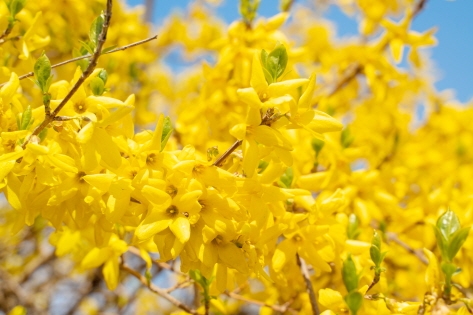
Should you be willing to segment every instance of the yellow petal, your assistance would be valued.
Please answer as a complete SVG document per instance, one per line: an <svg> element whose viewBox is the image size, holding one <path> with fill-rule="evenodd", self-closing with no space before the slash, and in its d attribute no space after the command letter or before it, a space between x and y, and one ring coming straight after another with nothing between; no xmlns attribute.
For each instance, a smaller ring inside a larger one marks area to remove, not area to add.
<svg viewBox="0 0 473 315"><path fill-rule="evenodd" d="M400 63L402 60L404 47L404 43L401 39L395 38L390 41L390 46L391 52L396 63Z"/></svg>
<svg viewBox="0 0 473 315"><path fill-rule="evenodd" d="M185 243L189 240L190 236L190 224L188 219L180 216L179 216L173 220L169 227L173 234L178 238L181 243Z"/></svg>
<svg viewBox="0 0 473 315"><path fill-rule="evenodd" d="M292 92L301 86L309 82L309 81L310 80L301 78L302 79L294 79L273 83L268 86L268 90L267 90L270 97L275 97L280 96L291 93Z"/></svg>
<svg viewBox="0 0 473 315"><path fill-rule="evenodd" d="M327 114L323 112L319 111L318 112L316 109L314 118L308 127L313 131L319 133L331 132L338 131L342 130L343 126L343 124L337 120Z"/></svg>
<svg viewBox="0 0 473 315"><path fill-rule="evenodd" d="M263 70L258 52L253 55L252 70L251 74L250 85L257 91L264 91L268 86Z"/></svg>
<svg viewBox="0 0 473 315"><path fill-rule="evenodd" d="M312 99L315 89L315 83L316 77L315 73L311 75L308 85L306 89L302 95L299 100L298 107L304 109L310 109L312 106L312 102L311 104Z"/></svg>
<svg viewBox="0 0 473 315"><path fill-rule="evenodd" d="M293 242L287 239L278 244L278 245L276 249L272 258L272 265L275 272L281 272L284 266L286 265L288 261L296 259L295 258L297 248L298 247L294 246Z"/></svg>
<svg viewBox="0 0 473 315"><path fill-rule="evenodd" d="M102 272L108 288L109 290L113 290L117 287L119 279L119 272L118 257L112 257L111 259L107 260L107 261L104 266Z"/></svg>
<svg viewBox="0 0 473 315"><path fill-rule="evenodd" d="M146 184L142 189L141 192L146 199L150 202L155 205L163 205L169 203L168 207L170 205L171 199L170 195L164 191Z"/></svg>
<svg viewBox="0 0 473 315"><path fill-rule="evenodd" d="M240 100L251 107L252 107L259 110L261 108L262 104L258 95L254 89L252 88L242 88L244 89L239 89L237 90L237 94Z"/></svg>

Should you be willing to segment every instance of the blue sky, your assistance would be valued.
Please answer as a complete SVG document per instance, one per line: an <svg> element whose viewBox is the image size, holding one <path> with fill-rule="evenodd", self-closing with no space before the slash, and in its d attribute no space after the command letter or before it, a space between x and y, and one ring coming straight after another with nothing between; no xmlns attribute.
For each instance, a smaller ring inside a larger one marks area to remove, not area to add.
<svg viewBox="0 0 473 315"><path fill-rule="evenodd" d="M439 91L454 89L457 100L464 102L473 99L473 0L429 0L424 10L416 19L413 24L413 29L421 32L435 26L438 30L436 34L438 45L430 49L432 58L435 63L438 80L435 85ZM353 35L357 33L357 23L332 7L323 15L337 25L337 35L342 36ZM165 17L176 10L183 9L189 4L190 0L155 0L153 16L153 22L159 25ZM219 15L229 22L239 18L238 7L239 0L224 0L222 5L218 10ZM261 0L261 5L258 12L260 16L271 16L277 13L279 0ZM126 0L131 5L143 4L144 0ZM304 3L308 0L296 0L296 2Z"/></svg>

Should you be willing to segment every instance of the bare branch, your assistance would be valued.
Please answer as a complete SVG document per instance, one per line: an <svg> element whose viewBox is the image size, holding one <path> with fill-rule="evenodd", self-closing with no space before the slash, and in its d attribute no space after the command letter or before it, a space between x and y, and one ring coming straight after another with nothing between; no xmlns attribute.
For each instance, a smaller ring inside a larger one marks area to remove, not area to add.
<svg viewBox="0 0 473 315"><path fill-rule="evenodd" d="M222 165L226 159L227 158L241 145L243 141L242 140L238 140L214 162L213 165L218 167L222 166Z"/></svg>
<svg viewBox="0 0 473 315"><path fill-rule="evenodd" d="M277 312L279 312L283 313L292 310L289 308L289 304L279 305L272 305L261 301L248 298L234 292L225 292L224 294L234 299L263 307L268 307Z"/></svg>
<svg viewBox="0 0 473 315"><path fill-rule="evenodd" d="M316 296L311 282L309 272L306 264L304 260L297 254L296 255L297 263L301 270L304 280L306 284L306 289L309 296L313 312L314 315L319 315L320 311L318 307Z"/></svg>
<svg viewBox="0 0 473 315"><path fill-rule="evenodd" d="M155 39L157 39L158 35L154 35L154 36L135 42L124 46L118 47L109 51L102 53L102 55L111 54L119 51L123 51L136 46L149 42ZM93 56L89 54L77 57L52 65L51 68L54 68L62 66L73 62L92 57ZM34 76L34 72L30 72L25 74L18 77L19 80L22 80L26 78ZM7 82L0 84L0 88L1 87L7 84ZM13 39L15 38L11 38L11 40ZM1 45L1 40L0 43Z"/></svg>
<svg viewBox="0 0 473 315"><path fill-rule="evenodd" d="M160 288L151 283L148 279L136 271L125 264L123 264L119 267L136 278L144 285L150 289L153 292L164 298L171 303L177 307L191 314L199 315L196 310L190 308L172 296L163 289Z"/></svg>
<svg viewBox="0 0 473 315"><path fill-rule="evenodd" d="M86 79L90 76L97 65L102 49L107 37L107 34L110 23L112 12L112 0L107 0L107 5L106 10L104 15L104 19L103 26L101 32L98 37L97 44L94 53L91 58L87 69L83 72L81 76L74 85L69 92L61 102L50 114L46 113L46 116L44 120L40 125L36 127L31 135L24 143L22 147L25 148L31 138L37 135L50 124L66 104L69 100L77 91Z"/></svg>
<svg viewBox="0 0 473 315"><path fill-rule="evenodd" d="M396 233L390 232L386 232L386 236L388 241L392 241L400 246L410 253L416 256L423 264L428 265L428 261L420 249L414 249L409 245L401 240L399 238Z"/></svg>

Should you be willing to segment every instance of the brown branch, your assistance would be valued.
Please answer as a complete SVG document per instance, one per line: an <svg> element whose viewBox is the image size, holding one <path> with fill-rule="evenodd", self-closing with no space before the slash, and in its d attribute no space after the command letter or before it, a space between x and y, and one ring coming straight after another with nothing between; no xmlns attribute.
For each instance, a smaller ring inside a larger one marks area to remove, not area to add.
<svg viewBox="0 0 473 315"><path fill-rule="evenodd" d="M220 167L226 159L227 158L242 144L243 140L238 140L214 162L213 165L214 166Z"/></svg>
<svg viewBox="0 0 473 315"><path fill-rule="evenodd" d="M287 304L281 305L274 305L268 304L264 302L245 297L234 292L225 292L224 294L231 298L248 303L256 305L263 307L268 307L277 312L279 312L283 313L291 310Z"/></svg>
<svg viewBox="0 0 473 315"><path fill-rule="evenodd" d="M17 35L19 36L16 36L8 38L4 38L0 39L0 45L1 45L8 41L18 40L23 36ZM2 84L2 87L4 84L6 83Z"/></svg>
<svg viewBox="0 0 473 315"><path fill-rule="evenodd" d="M148 279L136 271L125 264L123 264L119 267L136 278L145 286L149 288L149 290L157 294L165 299L177 307L191 314L199 315L196 310L190 308L186 305L172 296L163 289L160 288L151 283Z"/></svg>
<svg viewBox="0 0 473 315"><path fill-rule="evenodd" d="M416 256L423 264L428 265L428 261L420 249L414 249L409 245L403 241L399 239L399 238L396 233L390 232L386 232L386 237L388 241L392 241L400 246L410 253Z"/></svg>
<svg viewBox="0 0 473 315"><path fill-rule="evenodd" d="M351 66L342 77L341 80L337 82L335 86L328 94L328 96L332 96L344 87L359 74L363 71L363 65L359 63L356 63ZM412 12L411 18L414 19L425 7L427 0L419 0L417 4ZM380 47L381 50L385 50L389 45L389 41L385 40L381 42Z"/></svg>
<svg viewBox="0 0 473 315"><path fill-rule="evenodd" d="M6 37L10 34L13 29L14 23L14 21L10 21L8 24L7 28L4 31L0 36L0 40L4 40L0 43L4 43L6 41Z"/></svg>
<svg viewBox="0 0 473 315"><path fill-rule="evenodd" d="M29 277L40 267L50 262L56 258L56 257L53 250L49 254L43 255L40 254L39 256L32 260L24 267L24 271L21 273L21 277L17 281L22 284L23 283L27 281L28 281Z"/></svg>
<svg viewBox="0 0 473 315"><path fill-rule="evenodd" d="M154 264L161 269L165 269L173 272L181 276L187 276L187 274L175 269L174 267L166 263L157 261L156 260L152 260L153 265ZM141 257L140 251L138 248L131 246L129 246L128 249L129 252L139 257Z"/></svg>
<svg viewBox="0 0 473 315"><path fill-rule="evenodd" d="M112 12L112 0L107 0L107 6L105 11L104 18L103 26L101 32L98 37L97 44L94 53L91 58L87 69L83 72L81 76L74 85L69 92L61 102L51 113L46 112L46 115L44 120L40 125L36 127L31 135L24 143L21 147L25 148L31 138L37 135L50 124L66 104L69 100L77 91L86 79L90 76L97 65L102 49L107 37L107 34L110 23Z"/></svg>
<svg viewBox="0 0 473 315"><path fill-rule="evenodd" d="M319 315L320 311L318 307L316 296L311 282L309 272L306 264L304 260L297 254L296 255L297 263L301 270L306 286L307 292L309 296L313 312L314 315Z"/></svg>
<svg viewBox="0 0 473 315"><path fill-rule="evenodd" d="M111 54L119 51L123 51L136 46L149 42L155 39L157 39L158 35L154 35L154 36L135 42L124 46L118 47L109 51L100 54L103 54L101 55ZM92 55L90 54L89 54L77 57L52 65L51 68L54 68L62 66L73 62L92 57ZM19 80L22 80L26 78L34 76L34 72L30 72L25 74L18 77ZM7 84L9 82L5 82L5 83L0 84L0 88L1 87ZM1 45L1 40L0 43Z"/></svg>

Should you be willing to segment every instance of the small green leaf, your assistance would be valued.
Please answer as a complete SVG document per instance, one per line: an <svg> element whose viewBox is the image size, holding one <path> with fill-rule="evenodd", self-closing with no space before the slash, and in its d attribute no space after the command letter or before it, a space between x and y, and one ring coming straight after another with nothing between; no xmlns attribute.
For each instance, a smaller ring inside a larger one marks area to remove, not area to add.
<svg viewBox="0 0 473 315"><path fill-rule="evenodd" d="M94 52L95 46L96 45L91 42L87 42L79 40L81 46L80 50L83 51L88 52L86 53L92 55Z"/></svg>
<svg viewBox="0 0 473 315"><path fill-rule="evenodd" d="M31 107L29 104L26 109L23 113L21 118L20 129L20 130L24 130L28 129L32 116L32 112Z"/></svg>
<svg viewBox="0 0 473 315"><path fill-rule="evenodd" d="M343 148L347 148L353 143L354 139L353 135L351 133L349 128L348 127L344 129L343 129L341 133L340 141Z"/></svg>
<svg viewBox="0 0 473 315"><path fill-rule="evenodd" d="M442 263L441 266L441 268L447 279L451 279L452 276L460 272L462 270L455 265L451 263Z"/></svg>
<svg viewBox="0 0 473 315"><path fill-rule="evenodd" d="M94 50L99 38L100 33L102 32L104 20L104 13L102 12L93 22L90 28L89 33L89 37L90 41L93 45Z"/></svg>
<svg viewBox="0 0 473 315"><path fill-rule="evenodd" d="M443 235L437 227L434 227L434 231L436 236L437 242L437 244L441 253L442 259L446 261L448 261L448 241Z"/></svg>
<svg viewBox="0 0 473 315"><path fill-rule="evenodd" d="M48 128L44 128L38 135L38 136L42 142L43 140L44 142L44 140L46 137L48 132Z"/></svg>
<svg viewBox="0 0 473 315"><path fill-rule="evenodd" d="M219 151L217 146L213 146L207 149L207 160L210 161L215 157L217 157L219 155Z"/></svg>
<svg viewBox="0 0 473 315"><path fill-rule="evenodd" d="M447 255L450 261L452 261L466 240L468 236L470 229L469 227L466 227L456 231L451 237L450 242L448 246L447 253Z"/></svg>
<svg viewBox="0 0 473 315"><path fill-rule="evenodd" d="M161 151L165 149L164 148L166 145L172 133L173 129L170 118L168 117L167 116L164 120L163 130L161 138Z"/></svg>
<svg viewBox="0 0 473 315"><path fill-rule="evenodd" d="M288 167L284 173L282 175L278 183L284 188L289 188L293 185L292 184L294 177L293 169L290 167Z"/></svg>
<svg viewBox="0 0 473 315"><path fill-rule="evenodd" d="M452 235L461 228L460 222L457 216L454 212L449 209L442 215L441 215L437 221L436 225L440 232L444 237L447 241L449 241L451 236Z"/></svg>
<svg viewBox="0 0 473 315"><path fill-rule="evenodd" d="M107 47L102 50L102 54L108 53L109 52L118 47L117 45L112 45L114 46Z"/></svg>
<svg viewBox="0 0 473 315"><path fill-rule="evenodd" d="M379 267L380 263L381 255L380 249L376 246L375 245L371 245L370 250L370 257L371 259L374 263L376 267Z"/></svg>
<svg viewBox="0 0 473 315"><path fill-rule="evenodd" d="M287 51L286 50L285 46L278 42L276 45L275 49L269 53L267 63L268 69L271 73L273 76L274 81L282 75L287 65L288 59Z"/></svg>
<svg viewBox="0 0 473 315"><path fill-rule="evenodd" d="M11 16L13 18L22 10L26 2L26 0L9 0L11 1L6 1L7 6Z"/></svg>
<svg viewBox="0 0 473 315"><path fill-rule="evenodd" d="M43 93L44 94L48 92L50 83L51 83L51 64L47 56L43 53L37 60L34 66L34 71L35 81Z"/></svg>
<svg viewBox="0 0 473 315"><path fill-rule="evenodd" d="M347 259L343 262L342 274L342 278L345 286L348 292L352 292L358 288L358 280L359 282L358 276L356 271L356 267L352 258L350 254Z"/></svg>
<svg viewBox="0 0 473 315"><path fill-rule="evenodd" d="M244 21L249 27L257 15L256 14L260 3L260 0L241 0L240 3L240 13L243 18Z"/></svg>
<svg viewBox="0 0 473 315"><path fill-rule="evenodd" d="M315 138L313 138L311 142L312 147L316 154L317 157L324 146L325 144L325 142L319 139Z"/></svg>
<svg viewBox="0 0 473 315"><path fill-rule="evenodd" d="M261 173L266 169L269 164L269 162L262 160L260 160L258 166L258 173Z"/></svg>
<svg viewBox="0 0 473 315"><path fill-rule="evenodd" d="M352 315L356 315L358 311L361 307L362 306L363 298L362 294L360 292L354 291L345 296L345 301Z"/></svg>
<svg viewBox="0 0 473 315"><path fill-rule="evenodd" d="M103 93L105 89L105 85L103 80L102 79L98 77L95 77L90 80L89 86L91 89L92 93L96 96L101 96Z"/></svg>
<svg viewBox="0 0 473 315"><path fill-rule="evenodd" d="M348 239L356 240L360 233L361 232L359 228L359 220L357 216L353 213L349 215L348 220L347 231L347 235Z"/></svg>
<svg viewBox="0 0 473 315"><path fill-rule="evenodd" d="M106 84L108 77L107 71L104 69L103 69L99 72L98 76L101 80L102 78L103 83Z"/></svg>
<svg viewBox="0 0 473 315"><path fill-rule="evenodd" d="M274 83L272 75L267 69L268 67L267 63L268 61L268 53L263 49L261 52L261 60L264 76L265 74L265 78L268 84Z"/></svg>

